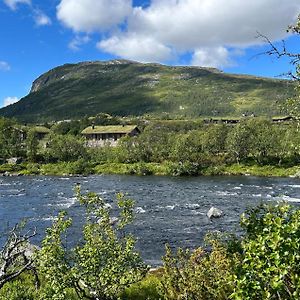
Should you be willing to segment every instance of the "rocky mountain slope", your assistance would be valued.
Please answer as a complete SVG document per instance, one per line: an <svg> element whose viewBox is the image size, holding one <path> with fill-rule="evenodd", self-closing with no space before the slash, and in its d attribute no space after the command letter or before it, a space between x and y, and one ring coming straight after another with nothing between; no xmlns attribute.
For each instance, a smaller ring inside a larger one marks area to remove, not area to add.
<svg viewBox="0 0 300 300"><path fill-rule="evenodd" d="M207 117L217 116L238 117L247 112L259 115L268 115L273 116L281 113L279 107L287 98L293 95L294 91L293 83L289 81L223 73L216 69L210 68L174 66L166 66L158 64L145 64L123 60L115 60L104 62L98 61L64 65L53 69L42 75L34 81L31 92L17 103L1 109L0 116L15 117L20 120L28 122L48 121L79 118L86 116L91 116L101 112L122 116L135 115L149 115L157 117L168 116L172 118L177 117L183 117L187 118L200 116Z"/></svg>

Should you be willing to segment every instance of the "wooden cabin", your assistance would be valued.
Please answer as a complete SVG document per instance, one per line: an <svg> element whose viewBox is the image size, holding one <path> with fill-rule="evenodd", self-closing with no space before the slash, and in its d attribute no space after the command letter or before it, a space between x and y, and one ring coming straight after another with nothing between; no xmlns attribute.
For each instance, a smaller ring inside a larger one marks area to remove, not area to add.
<svg viewBox="0 0 300 300"><path fill-rule="evenodd" d="M16 129L20 132L19 133L20 137L22 141L24 141L28 138L27 137L29 130L31 130L34 132L35 136L38 140L42 140L44 139L46 135L50 133L50 129L46 128L48 127L36 125L37 126L29 126L26 125Z"/></svg>
<svg viewBox="0 0 300 300"><path fill-rule="evenodd" d="M38 140L40 140L44 139L46 135L50 133L50 129L46 128L48 127L42 126L37 126L33 127L33 130Z"/></svg>
<svg viewBox="0 0 300 300"><path fill-rule="evenodd" d="M94 126L94 125L83 129L82 134L86 140L86 145L89 147L101 147L105 145L116 146L119 139L125 136L134 136L139 135L140 131L136 125L120 125L98 126Z"/></svg>

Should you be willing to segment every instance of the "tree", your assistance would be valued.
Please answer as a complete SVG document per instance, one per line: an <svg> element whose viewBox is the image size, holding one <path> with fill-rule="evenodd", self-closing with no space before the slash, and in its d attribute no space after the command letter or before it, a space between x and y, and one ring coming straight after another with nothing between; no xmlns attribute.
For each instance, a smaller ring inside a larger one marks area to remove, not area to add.
<svg viewBox="0 0 300 300"><path fill-rule="evenodd" d="M21 135L21 130L17 128L17 125L15 121L6 118L0 117L0 158L8 158L12 157L23 156L22 142Z"/></svg>
<svg viewBox="0 0 300 300"><path fill-rule="evenodd" d="M275 152L279 147L279 132L275 128L273 124L269 120L263 119L250 119L247 123L250 129L251 133L254 138L250 139L251 145L249 145L249 150L250 148L249 154L256 160L258 164L261 164L268 161L269 158L272 157Z"/></svg>
<svg viewBox="0 0 300 300"><path fill-rule="evenodd" d="M211 247L211 251L204 250L203 248L199 248L193 251L188 250L178 249L176 254L173 254L170 247L166 245L166 254L163 258L164 266L164 270L162 278L161 292L163 299L170 300L184 299L199 300L219 300L228 299L233 290L234 266L237 261L235 257L230 257L226 248L218 239L207 236L208 243Z"/></svg>
<svg viewBox="0 0 300 300"><path fill-rule="evenodd" d="M74 289L80 299L84 298L98 300L117 299L121 292L132 283L139 281L146 275L147 268L137 252L135 252L135 240L130 234L126 234L124 230L127 225L133 221L133 201L125 198L123 195L118 195L118 200L117 205L119 209L119 216L112 218L110 209L100 197L93 192L83 196L78 188L77 195L80 202L85 208L85 223L83 227L83 239L78 246L70 250L68 250L62 241L62 236L71 225L71 219L67 217L65 213L61 213L48 231L46 236L42 244L42 248L39 253L38 262L38 269L46 280L41 292L41 299L53 299L57 300L64 299L68 299L69 288Z"/></svg>
<svg viewBox="0 0 300 300"><path fill-rule="evenodd" d="M37 157L38 145L39 143L37 138L36 133L34 129L30 129L27 134L26 142L27 158L29 161L34 162L36 161Z"/></svg>
<svg viewBox="0 0 300 300"><path fill-rule="evenodd" d="M242 241L242 260L236 272L236 287L231 299L240 300L262 299L287 300L300 299L300 280L299 276L300 272L300 210L295 210L291 206L284 204L280 204L275 206L263 205L247 210L241 220L241 225L245 232L245 236Z"/></svg>
<svg viewBox="0 0 300 300"><path fill-rule="evenodd" d="M67 161L75 161L81 158L85 158L87 154L86 148L84 146L84 142L80 138L70 135L59 135L51 134L48 138L47 147L46 152L50 160Z"/></svg>
<svg viewBox="0 0 300 300"><path fill-rule="evenodd" d="M248 121L242 121L232 129L228 134L226 142L226 147L229 154L238 163L242 160L248 157L252 143L253 133L247 122Z"/></svg>

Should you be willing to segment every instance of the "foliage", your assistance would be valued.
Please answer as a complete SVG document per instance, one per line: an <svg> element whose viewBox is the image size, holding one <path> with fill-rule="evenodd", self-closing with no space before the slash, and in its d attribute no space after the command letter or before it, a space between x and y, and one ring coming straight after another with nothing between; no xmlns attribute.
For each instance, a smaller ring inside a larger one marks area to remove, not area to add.
<svg viewBox="0 0 300 300"><path fill-rule="evenodd" d="M161 292L164 299L176 300L179 299L204 300L210 299L213 300L219 300L228 299L233 290L233 281L235 258L229 256L226 249L218 239L208 239L212 250L208 252L201 247L193 251L188 250L178 249L176 254L173 254L170 247L166 245L166 254L163 258L164 266L164 273L162 277Z"/></svg>
<svg viewBox="0 0 300 300"><path fill-rule="evenodd" d="M77 137L70 135L59 135L51 134L48 138L47 144L47 148L45 152L46 157L48 157L48 160L61 161L73 161L77 160L81 158L86 158L87 152L84 146L84 141Z"/></svg>
<svg viewBox="0 0 300 300"><path fill-rule="evenodd" d="M127 288L121 296L121 300L157 300L162 299L159 293L160 279L161 274L150 274L152 275L147 275L142 281L134 284Z"/></svg>
<svg viewBox="0 0 300 300"><path fill-rule="evenodd" d="M37 159L38 147L39 143L37 138L36 133L34 129L32 129L27 132L26 143L27 159L31 162L35 162Z"/></svg>
<svg viewBox="0 0 300 300"><path fill-rule="evenodd" d="M252 131L247 121L243 121L237 125L229 132L227 140L227 146L228 152L231 157L236 160L237 163L246 158L247 158L250 152L250 147L253 143L253 141L254 135L252 135Z"/></svg>
<svg viewBox="0 0 300 300"><path fill-rule="evenodd" d="M279 204L275 206L264 205L246 211L241 220L241 224L245 231L245 237L242 241L243 254L241 264L237 267L236 282L236 287L232 299L240 300L265 299L300 299L300 259L299 255L300 249L300 210L296 210L286 204Z"/></svg>
<svg viewBox="0 0 300 300"><path fill-rule="evenodd" d="M71 224L71 219L66 217L66 213L60 213L57 218L53 223L52 227L47 229L46 236L42 242L42 247L38 254L38 260L37 264L39 273L43 275L44 279L44 284L40 291L40 299L46 299L61 300L66 299L68 286L71 286L72 281L71 276L71 269L68 263L67 256L67 252L62 243L62 235Z"/></svg>
<svg viewBox="0 0 300 300"><path fill-rule="evenodd" d="M18 129L15 121L13 120L0 117L0 158L4 159L12 157L15 157L24 156L24 152L23 150L20 130Z"/></svg>
<svg viewBox="0 0 300 300"><path fill-rule="evenodd" d="M37 298L37 291L35 287L35 280L33 276L29 273L24 273L21 275L16 279L5 284L0 290L0 299L3 300L36 300Z"/></svg>
<svg viewBox="0 0 300 300"><path fill-rule="evenodd" d="M129 285L142 279L147 272L147 268L134 248L135 242L134 238L130 235L125 233L124 229L128 224L132 222L133 214L133 201L125 198L123 195L118 195L118 204L119 212L118 219L112 219L110 209L105 203L97 194L91 193L84 195L81 194L79 189L77 196L81 204L85 207L86 222L83 228L83 240L78 246L71 250L67 250L65 246L62 242L62 235L68 228L71 224L71 220L64 214L60 214L54 223L52 228L48 229L46 237L43 242L43 246L39 254L39 271L45 276L45 280L41 295L42 299L66 299L70 288L75 290L80 298L86 297L90 299L116 299Z"/></svg>

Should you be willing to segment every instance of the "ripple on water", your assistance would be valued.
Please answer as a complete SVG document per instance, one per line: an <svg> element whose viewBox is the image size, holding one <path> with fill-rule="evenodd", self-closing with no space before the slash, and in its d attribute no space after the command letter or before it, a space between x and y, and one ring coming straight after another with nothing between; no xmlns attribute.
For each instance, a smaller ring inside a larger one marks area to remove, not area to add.
<svg viewBox="0 0 300 300"><path fill-rule="evenodd" d="M34 177L0 178L0 196L8 199L0 198L0 208L2 227L8 222L16 222L26 217L35 217L34 224L38 229L40 234L33 242L39 244L45 229L54 218L58 210L67 210L74 221L70 238L77 242L80 237L80 225L83 217L83 209L77 205L77 201L74 195L74 187L75 181L81 184L83 193L90 191L97 193L112 205L112 212L115 212L115 195L117 191L127 192L136 202L136 222L131 228L138 241L139 250L148 263L155 265L162 263L160 259L164 252L164 244L169 243L175 247L196 247L202 243L204 235L209 231L217 230L238 232L239 216L247 208L258 204L263 200L275 201L284 200L294 205L300 205L300 181L295 179L287 178L223 177L202 177L192 178L152 177L118 176L110 176L72 177L46 177L42 176ZM223 218L211 222L205 215L211 206L216 206L226 213ZM7 198L8 194L12 194L12 198ZM26 192L20 190L25 187Z"/></svg>

